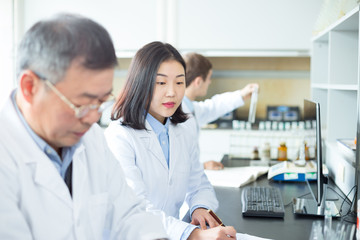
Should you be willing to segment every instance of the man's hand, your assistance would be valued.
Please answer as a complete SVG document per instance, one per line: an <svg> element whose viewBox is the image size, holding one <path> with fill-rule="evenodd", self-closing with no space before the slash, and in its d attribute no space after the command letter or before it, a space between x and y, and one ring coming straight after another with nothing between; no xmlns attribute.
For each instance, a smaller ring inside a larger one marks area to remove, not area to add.
<svg viewBox="0 0 360 240"><path fill-rule="evenodd" d="M193 211L191 218L192 218L191 224L198 225L200 225L200 227L202 230L206 230L207 228L206 224L208 224L210 228L216 227L220 225L219 224L210 214L207 210L202 208L199 208Z"/></svg>
<svg viewBox="0 0 360 240"><path fill-rule="evenodd" d="M204 162L204 169L211 170L220 170L224 168L223 164L219 162L215 161L211 160L213 161L210 161Z"/></svg>
<svg viewBox="0 0 360 240"><path fill-rule="evenodd" d="M197 239L214 240L223 240L236 239L236 230L232 227L231 226L225 227L219 226L217 227L205 230L195 229L194 230L190 235L188 239L189 240L194 240L192 239L199 240Z"/></svg>
<svg viewBox="0 0 360 240"><path fill-rule="evenodd" d="M252 93L256 90L254 89L259 89L259 85L256 83L249 83L251 84L247 84L242 90L241 88L241 95L244 101L250 98Z"/></svg>

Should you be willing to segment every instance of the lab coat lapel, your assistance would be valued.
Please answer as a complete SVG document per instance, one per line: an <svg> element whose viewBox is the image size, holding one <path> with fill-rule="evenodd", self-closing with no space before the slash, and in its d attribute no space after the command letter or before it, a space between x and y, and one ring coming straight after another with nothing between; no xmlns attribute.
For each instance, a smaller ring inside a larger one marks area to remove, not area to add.
<svg viewBox="0 0 360 240"><path fill-rule="evenodd" d="M72 208L72 201L71 196L67 187L64 181L56 169L52 164L50 160L45 157L44 158L46 159L42 159L36 163L36 167L34 179L36 183L42 186L50 192L51 192L64 202L71 208Z"/></svg>
<svg viewBox="0 0 360 240"><path fill-rule="evenodd" d="M70 195L69 190L64 181L49 158L41 151L32 139L26 143L27 147L23 151L23 157L24 161L34 172L34 182L40 185L47 190L58 197L59 199L63 201L72 209L72 200Z"/></svg>
<svg viewBox="0 0 360 240"><path fill-rule="evenodd" d="M81 197L85 195L81 193L86 189L85 183L86 185L87 174L88 174L86 170L87 169L87 165L85 153L85 147L82 143L75 151L74 155L73 156L73 177L72 175L73 181L72 180L73 186L73 197L74 205L80 205L82 200Z"/></svg>
<svg viewBox="0 0 360 240"><path fill-rule="evenodd" d="M6 103L4 110L9 113L1 120L5 122L5 126L11 128L10 131L5 131L1 132L1 136L6 139L8 145L12 145L14 150L14 154L16 154L16 158L23 159L24 163L33 171L33 176L34 182L42 186L63 201L70 207L72 207L72 201L67 186L53 164L43 152L39 148L31 137L18 117L11 100Z"/></svg>
<svg viewBox="0 0 360 240"><path fill-rule="evenodd" d="M159 140L158 140L156 135L152 129L149 123L146 120L146 129L147 127L148 131L141 131L141 138L148 150L160 163L164 168L168 170L168 166L163 152L160 145Z"/></svg>

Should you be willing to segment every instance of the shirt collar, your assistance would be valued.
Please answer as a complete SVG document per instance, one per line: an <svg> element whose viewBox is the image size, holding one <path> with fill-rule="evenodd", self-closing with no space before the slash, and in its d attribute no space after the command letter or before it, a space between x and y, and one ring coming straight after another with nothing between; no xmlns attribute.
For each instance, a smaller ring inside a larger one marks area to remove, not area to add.
<svg viewBox="0 0 360 240"><path fill-rule="evenodd" d="M18 115L20 119L27 131L38 146L41 150L47 154L47 155L51 153L51 154L55 154L56 152L52 147L41 138L34 132L26 121L19 108L16 102L15 97L17 90L16 90L12 92L11 97L12 102ZM74 150L80 145L81 139L79 142L71 147L71 152L74 153Z"/></svg>
<svg viewBox="0 0 360 240"><path fill-rule="evenodd" d="M183 99L183 101L191 113L194 113L194 108L193 103L188 97L184 96Z"/></svg>
<svg viewBox="0 0 360 240"><path fill-rule="evenodd" d="M158 135L165 131L167 134L168 132L169 126L170 120L171 119L167 118L165 124L163 124L156 119L150 114L149 113L146 115L146 119L149 123L156 135Z"/></svg>

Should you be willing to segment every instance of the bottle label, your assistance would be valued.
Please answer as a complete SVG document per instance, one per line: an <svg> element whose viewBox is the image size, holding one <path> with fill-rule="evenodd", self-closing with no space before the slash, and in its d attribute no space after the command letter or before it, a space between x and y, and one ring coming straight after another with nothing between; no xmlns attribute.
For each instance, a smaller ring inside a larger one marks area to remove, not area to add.
<svg viewBox="0 0 360 240"><path fill-rule="evenodd" d="M287 152L288 151L284 150L279 149L278 154L278 160L287 160Z"/></svg>

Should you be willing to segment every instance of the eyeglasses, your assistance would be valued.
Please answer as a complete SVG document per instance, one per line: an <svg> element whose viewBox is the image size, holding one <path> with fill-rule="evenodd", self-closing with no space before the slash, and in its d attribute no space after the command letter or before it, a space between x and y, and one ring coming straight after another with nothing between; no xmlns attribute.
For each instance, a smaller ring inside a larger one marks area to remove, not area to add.
<svg viewBox="0 0 360 240"><path fill-rule="evenodd" d="M77 107L66 98L51 82L46 79L44 79L46 85L62 100L72 109L74 110L75 116L75 117L80 118L84 117L85 116L89 113L89 111L97 109L98 113L102 113L105 109L111 106L115 101L114 99L108 100L102 103L98 104L92 104L82 105L78 107ZM112 95L111 93L111 97L113 97Z"/></svg>
<svg viewBox="0 0 360 240"><path fill-rule="evenodd" d="M45 84L65 103L74 111L76 119L77 118L82 118L88 114L91 110L93 110L97 109L98 113L102 113L105 109L111 106L115 101L115 99L113 99L113 95L111 94L112 99L111 99L99 104L92 104L82 105L78 107L76 106L59 91L50 81L40 75L36 73L35 73L39 78L44 80Z"/></svg>

